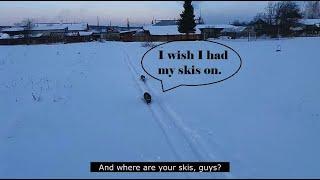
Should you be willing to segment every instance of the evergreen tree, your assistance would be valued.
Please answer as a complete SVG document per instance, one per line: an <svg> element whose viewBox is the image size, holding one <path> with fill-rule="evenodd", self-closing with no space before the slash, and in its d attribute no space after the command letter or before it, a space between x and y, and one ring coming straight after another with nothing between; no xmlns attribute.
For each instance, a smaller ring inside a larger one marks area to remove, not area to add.
<svg viewBox="0 0 320 180"><path fill-rule="evenodd" d="M190 33L194 33L195 31L195 27L196 25L195 20L194 9L191 3L191 1L185 1L184 4L184 9L182 13L183 14L180 14L181 19L179 20L178 27L178 31L181 33L186 33L187 37L189 34Z"/></svg>

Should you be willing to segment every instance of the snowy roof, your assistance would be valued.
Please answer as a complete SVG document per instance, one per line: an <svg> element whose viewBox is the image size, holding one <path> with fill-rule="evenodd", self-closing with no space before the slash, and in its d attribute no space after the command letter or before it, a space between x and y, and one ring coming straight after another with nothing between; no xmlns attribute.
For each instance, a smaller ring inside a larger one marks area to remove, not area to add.
<svg viewBox="0 0 320 180"><path fill-rule="evenodd" d="M221 31L224 32L241 32L245 30L247 28L243 26L235 26L230 28L225 28Z"/></svg>
<svg viewBox="0 0 320 180"><path fill-rule="evenodd" d="M295 31L300 31L304 29L301 27L290 27L290 30Z"/></svg>
<svg viewBox="0 0 320 180"><path fill-rule="evenodd" d="M138 30L134 29L131 29L133 30L124 30L119 32L121 33L125 33L132 32L136 32Z"/></svg>
<svg viewBox="0 0 320 180"><path fill-rule="evenodd" d="M133 31L122 31L118 32L121 34L122 33L126 33L131 32Z"/></svg>
<svg viewBox="0 0 320 180"><path fill-rule="evenodd" d="M90 32L96 33L107 32L107 29L90 29Z"/></svg>
<svg viewBox="0 0 320 180"><path fill-rule="evenodd" d="M66 34L68 36L78 36L80 34L77 32L71 32Z"/></svg>
<svg viewBox="0 0 320 180"><path fill-rule="evenodd" d="M147 26L142 27L144 28L142 29L147 30L149 31L151 35L176 35L183 34L178 31L178 27L177 25L161 26L154 26L151 25ZM197 27L196 30L195 34L200 34L200 31Z"/></svg>
<svg viewBox="0 0 320 180"><path fill-rule="evenodd" d="M69 31L82 31L87 30L87 24L85 23L70 23L66 24L63 24L67 26Z"/></svg>
<svg viewBox="0 0 320 180"><path fill-rule="evenodd" d="M11 37L14 39L19 39L24 38L24 35L20 34L21 35L15 35Z"/></svg>
<svg viewBox="0 0 320 180"><path fill-rule="evenodd" d="M149 31L151 35L176 35L183 34L178 31L178 27L177 25L159 26L149 25L143 27L144 30L148 30ZM246 28L244 27L239 27L227 24L216 24L212 25L208 24L199 24L198 26L197 24L195 30L196 28L195 34L199 34L201 33L200 29L207 28L212 28L227 29L225 28L233 29L237 31L242 31Z"/></svg>
<svg viewBox="0 0 320 180"><path fill-rule="evenodd" d="M82 36L88 36L93 34L93 32L81 32L80 30L79 35Z"/></svg>
<svg viewBox="0 0 320 180"><path fill-rule="evenodd" d="M93 29L91 29L90 32L96 33L100 33L101 31Z"/></svg>
<svg viewBox="0 0 320 180"><path fill-rule="evenodd" d="M44 34L42 33L38 33L36 34L32 34L31 37L40 37Z"/></svg>
<svg viewBox="0 0 320 180"><path fill-rule="evenodd" d="M3 27L2 32L11 32L22 31L25 29L22 27L12 27L8 28L4 28Z"/></svg>
<svg viewBox="0 0 320 180"><path fill-rule="evenodd" d="M319 28L320 23L320 19L301 19L300 22L301 24L308 25L317 25Z"/></svg>
<svg viewBox="0 0 320 180"><path fill-rule="evenodd" d="M34 27L33 25L32 30L44 31L45 30L63 30L67 28L65 25L59 24L54 24L52 23L48 24L41 23L37 24L34 24Z"/></svg>
<svg viewBox="0 0 320 180"><path fill-rule="evenodd" d="M0 39L10 39L10 35L9 35L5 33L0 33Z"/></svg>
<svg viewBox="0 0 320 180"><path fill-rule="evenodd" d="M153 25L158 26L164 26L173 25L177 25L178 24L178 20L160 20L156 21L157 22Z"/></svg>
<svg viewBox="0 0 320 180"><path fill-rule="evenodd" d="M233 28L237 27L229 24L200 24L196 26L196 27L200 29L205 28L217 28L222 29L229 28Z"/></svg>
<svg viewBox="0 0 320 180"><path fill-rule="evenodd" d="M67 28L70 31L82 31L87 30L87 24L83 23L38 23L34 24L34 27L32 27L32 30L63 30Z"/></svg>

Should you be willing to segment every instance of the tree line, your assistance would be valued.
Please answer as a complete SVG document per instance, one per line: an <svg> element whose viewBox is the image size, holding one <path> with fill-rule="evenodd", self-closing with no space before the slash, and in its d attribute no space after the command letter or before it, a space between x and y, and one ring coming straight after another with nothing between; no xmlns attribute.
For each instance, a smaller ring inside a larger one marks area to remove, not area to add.
<svg viewBox="0 0 320 180"><path fill-rule="evenodd" d="M311 19L320 18L320 1L310 1L300 2L300 5L293 1L284 1L274 2L270 1L266 6L264 12L258 13L251 22L248 23L236 21L232 24L237 25L253 25L258 22L262 20L265 24L263 28L265 29L264 34L272 36L277 36L279 35L284 36L289 36L292 32L291 28L297 27L299 24L299 20L303 18Z"/></svg>
<svg viewBox="0 0 320 180"><path fill-rule="evenodd" d="M294 1L279 1L275 2L269 1L264 11L265 12L258 13L251 22L240 22L239 20L235 20L231 25L239 26L254 25L257 23L263 23L262 33L268 35L275 37L276 36L289 36L292 32L292 28L299 26L299 20L303 18L320 18L320 1L310 1L300 2L300 6ZM188 36L189 33L195 32L195 28L196 24L194 18L194 10L191 1L184 1L184 9L180 16L178 27L179 32L184 33ZM303 6L301 8L301 3L305 4Z"/></svg>

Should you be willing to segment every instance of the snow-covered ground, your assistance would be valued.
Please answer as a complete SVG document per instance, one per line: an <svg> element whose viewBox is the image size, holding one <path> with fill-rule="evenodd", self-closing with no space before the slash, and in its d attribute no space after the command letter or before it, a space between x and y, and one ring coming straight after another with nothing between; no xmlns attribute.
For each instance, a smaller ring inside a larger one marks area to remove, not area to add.
<svg viewBox="0 0 320 180"><path fill-rule="evenodd" d="M139 43L109 42L102 43L98 42L70 44L15 46L0 46L0 178L26 178L71 177L75 178L102 177L170 177L275 178L311 178L320 177L319 163L320 159L320 115L319 50L320 38L294 38L296 39L251 41L241 40L218 40L238 51L243 61L242 68L236 76L226 81L216 84L198 87L182 87L163 93L160 82L147 76L146 85L139 80L139 75L144 73L140 65L141 56L148 50ZM231 173L143 173L90 173L89 165L90 161L231 161ZM150 91L154 100L151 105L146 105L142 100L143 91ZM276 52L277 45L281 45L282 52Z"/></svg>

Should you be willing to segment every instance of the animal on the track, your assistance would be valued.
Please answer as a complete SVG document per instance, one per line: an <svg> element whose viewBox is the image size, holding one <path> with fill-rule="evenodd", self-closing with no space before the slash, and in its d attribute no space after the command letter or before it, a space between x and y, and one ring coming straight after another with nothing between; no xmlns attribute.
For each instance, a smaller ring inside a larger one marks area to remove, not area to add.
<svg viewBox="0 0 320 180"><path fill-rule="evenodd" d="M147 92L144 93L144 98L147 104L151 103L152 97L151 99L151 95Z"/></svg>

